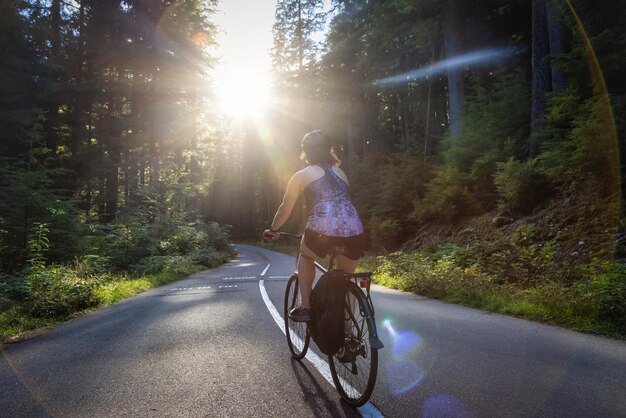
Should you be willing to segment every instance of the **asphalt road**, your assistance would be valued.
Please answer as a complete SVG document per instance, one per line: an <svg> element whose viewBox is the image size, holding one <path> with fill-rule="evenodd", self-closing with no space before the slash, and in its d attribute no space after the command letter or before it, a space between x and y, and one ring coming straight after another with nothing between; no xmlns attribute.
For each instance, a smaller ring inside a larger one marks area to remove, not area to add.
<svg viewBox="0 0 626 418"><path fill-rule="evenodd" d="M380 353L379 379L370 404L357 411L341 402L331 384L324 377L323 365L292 360L274 311L281 312L285 282L294 268L293 257L254 247L238 246L241 256L221 268L205 271L69 322L37 338L4 347L0 361L0 417L7 417L230 416L272 416L281 417L381 415L391 417L626 417L626 343L585 335L521 320L452 305L378 287L373 292L379 332L386 347Z"/></svg>

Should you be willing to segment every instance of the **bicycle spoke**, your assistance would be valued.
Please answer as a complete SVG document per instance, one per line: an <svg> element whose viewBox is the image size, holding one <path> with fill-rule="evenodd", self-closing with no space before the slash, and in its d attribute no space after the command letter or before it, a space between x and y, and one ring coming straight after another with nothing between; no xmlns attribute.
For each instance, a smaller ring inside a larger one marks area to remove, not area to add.
<svg viewBox="0 0 626 418"><path fill-rule="evenodd" d="M300 301L300 293L298 287L297 275L293 275L289 280L286 289L284 309L285 332L290 350L294 358L299 360L304 357L308 348L310 337L306 323L292 321L289 317L289 311L294 307L299 305Z"/></svg>
<svg viewBox="0 0 626 418"><path fill-rule="evenodd" d="M366 299L359 290L352 287L346 300L346 312L345 319L349 325L346 330L348 335L342 354L329 357L331 365L331 372L340 395L349 403L356 406L364 404L371 394L376 379L378 358L376 350L372 350L369 342L371 322L368 322L365 305Z"/></svg>

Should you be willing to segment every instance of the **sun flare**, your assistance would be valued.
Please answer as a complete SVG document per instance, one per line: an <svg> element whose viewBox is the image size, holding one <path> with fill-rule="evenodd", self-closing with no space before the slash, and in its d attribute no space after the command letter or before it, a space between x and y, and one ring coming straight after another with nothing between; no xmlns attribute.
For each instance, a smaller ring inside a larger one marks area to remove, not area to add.
<svg viewBox="0 0 626 418"><path fill-rule="evenodd" d="M218 93L218 103L221 109L226 113L232 115L247 115L245 114L257 115L263 113L268 104L269 98L269 82L267 78L259 74L239 72L225 72L216 79L216 85Z"/></svg>

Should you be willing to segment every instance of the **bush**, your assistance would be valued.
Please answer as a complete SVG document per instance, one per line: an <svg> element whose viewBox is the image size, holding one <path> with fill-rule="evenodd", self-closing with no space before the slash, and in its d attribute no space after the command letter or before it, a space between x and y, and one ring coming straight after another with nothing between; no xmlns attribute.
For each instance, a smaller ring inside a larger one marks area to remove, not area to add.
<svg viewBox="0 0 626 418"><path fill-rule="evenodd" d="M378 250L384 248L388 250L395 250L404 240L409 239L416 228L416 224L411 215L414 200L423 197L426 190L426 184L432 179L433 169L430 164L414 158L409 158L403 155L393 155L387 156L377 155L362 161L352 164L350 175L352 180L351 189L355 204L364 222L371 239L372 246Z"/></svg>
<svg viewBox="0 0 626 418"><path fill-rule="evenodd" d="M216 267L230 260L233 256L233 251L219 251L212 248L197 248L190 254L190 258L194 263L211 268Z"/></svg>
<svg viewBox="0 0 626 418"><path fill-rule="evenodd" d="M525 76L522 72L507 74L497 72L488 79L476 84L467 94L467 111L462 120L460 133L455 137L447 138L447 149L444 154L447 166L463 174L464 178L473 185L472 189L482 196L493 192L492 177L496 169L497 162L505 161L512 157L520 157L525 154L528 134L528 120L530 120L530 94Z"/></svg>
<svg viewBox="0 0 626 418"><path fill-rule="evenodd" d="M84 250L88 255L82 257L76 265L91 274L108 272L110 270L121 272L128 270L150 274L162 271L167 261L167 256L183 256L209 266L215 266L224 261L225 254L233 255L228 243L230 236L229 229L214 222L202 223L198 222L188 223L184 222L178 217L168 217L164 215L151 224L147 224L140 219L127 217L125 221L112 225L103 225L93 230L93 234L86 240ZM209 252L219 252L219 255L208 257ZM202 253L206 256L197 256ZM96 256L90 254L101 254Z"/></svg>
<svg viewBox="0 0 626 418"><path fill-rule="evenodd" d="M398 219L385 219L381 220L376 216L372 216L367 225L368 226L369 234L372 250L376 252L380 252L386 250L392 250L398 247L397 238L402 229L402 225Z"/></svg>
<svg viewBox="0 0 626 418"><path fill-rule="evenodd" d="M108 273L111 269L112 265L111 261L111 257L103 256L92 254L88 254L82 256L75 261L74 268L76 275L81 276L100 275Z"/></svg>
<svg viewBox="0 0 626 418"><path fill-rule="evenodd" d="M494 183L497 191L500 197L499 202L506 209L523 214L528 214L543 200L547 197L547 180L538 167L536 160L530 160L525 162L521 162L512 158L505 162L501 162L497 164L497 170L494 176Z"/></svg>
<svg viewBox="0 0 626 418"><path fill-rule="evenodd" d="M422 199L417 199L414 203L414 208L413 217L420 223L434 222L443 223L456 223L463 219L480 213L481 209L476 200L472 197L467 188L460 179L461 177L459 172L451 168L440 170L435 177L427 186L427 191Z"/></svg>
<svg viewBox="0 0 626 418"><path fill-rule="evenodd" d="M182 255L186 255L193 251L195 247L202 245L204 241L208 240L208 235L206 231L202 229L201 225L199 229L195 224L191 224L187 225L176 225L171 235L168 235L166 239L161 240L159 243L159 252L163 254Z"/></svg>
<svg viewBox="0 0 626 418"><path fill-rule="evenodd" d="M28 294L26 302L26 308L31 314L41 317L50 317L66 316L74 312L93 307L99 304L94 292L100 284L96 279L87 279L77 276L75 271L69 268L61 266L54 266L43 269L33 269L25 278Z"/></svg>
<svg viewBox="0 0 626 418"><path fill-rule="evenodd" d="M193 269L194 262L191 257L185 256L170 256L166 257L163 271L167 272L184 273Z"/></svg>
<svg viewBox="0 0 626 418"><path fill-rule="evenodd" d="M170 256L151 256L141 259L138 263L131 266L130 270L137 274L155 274L163 271Z"/></svg>
<svg viewBox="0 0 626 418"><path fill-rule="evenodd" d="M14 276L0 275L0 297L6 300L19 301L25 300L28 295L28 289L27 284L23 276Z"/></svg>
<svg viewBox="0 0 626 418"><path fill-rule="evenodd" d="M572 325L587 327L591 326L595 313L593 303L583 294L577 286L564 286L563 284L552 281L546 281L524 291L524 300L535 307L528 309L527 316L545 320L551 320L559 324ZM575 324L577 320L579 323Z"/></svg>
<svg viewBox="0 0 626 418"><path fill-rule="evenodd" d="M493 278L481 269L478 264L469 262L472 258L469 253L455 246L441 247L437 253L430 255L419 252L408 253L399 252L383 258L381 263L375 271L375 279L378 283L403 290L410 291L436 298L443 298L447 296L463 295L471 300L477 294L492 286Z"/></svg>
<svg viewBox="0 0 626 418"><path fill-rule="evenodd" d="M544 130L540 133L541 151L538 159L552 184L559 189L576 191L586 184L591 183L600 197L611 197L617 194L620 186L619 169L619 148L612 128L614 122L610 117L609 106L603 97L598 96L583 100L579 92L574 89L569 89L562 94L551 98Z"/></svg>
<svg viewBox="0 0 626 418"><path fill-rule="evenodd" d="M626 266L620 263L595 260L591 263L581 267L584 279L579 286L585 293L586 297L592 301L596 309L598 319L609 322L615 326L619 332L626 335Z"/></svg>

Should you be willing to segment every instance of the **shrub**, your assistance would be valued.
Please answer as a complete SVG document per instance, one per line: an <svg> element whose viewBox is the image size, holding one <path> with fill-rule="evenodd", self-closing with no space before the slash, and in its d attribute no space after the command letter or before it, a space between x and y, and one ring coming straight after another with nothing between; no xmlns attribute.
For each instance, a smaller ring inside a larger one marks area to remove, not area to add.
<svg viewBox="0 0 626 418"><path fill-rule="evenodd" d="M169 256L165 258L165 262L163 270L167 272L184 273L193 269L194 262L191 257L185 256Z"/></svg>
<svg viewBox="0 0 626 418"><path fill-rule="evenodd" d="M77 311L96 306L98 302L94 292L99 285L98 281L93 279L85 279L76 275L75 271L69 268L61 266L54 266L43 269L34 269L25 277L28 294L26 304L27 310L33 315L41 317L48 317L65 316Z"/></svg>
<svg viewBox="0 0 626 418"><path fill-rule="evenodd" d="M99 275L108 273L111 269L111 257L92 254L86 254L75 260L74 267L77 276L82 276Z"/></svg>
<svg viewBox="0 0 626 418"><path fill-rule="evenodd" d="M542 141L541 152L538 159L550 180L557 188L575 191L590 182L600 197L612 197L619 191L619 152L612 128L613 124L604 97L593 97L586 100L582 99L579 92L574 89L570 89L560 95L552 97L546 118L546 125L540 135Z"/></svg>
<svg viewBox="0 0 626 418"><path fill-rule="evenodd" d="M621 263L595 260L591 263L581 267L584 279L579 285L581 289L585 291L586 296L592 301L596 308L598 319L609 322L615 326L622 334L626 334L626 266Z"/></svg>
<svg viewBox="0 0 626 418"><path fill-rule="evenodd" d="M460 133L455 137L446 138L447 148L444 154L446 165L463 174L467 181L473 185L473 189L482 195L493 191L492 178L497 162L505 161L512 157L524 155L526 149L525 145L528 135L528 125L530 105L530 94L525 76L521 71L510 74L496 72L488 79L476 84L468 91L467 102L467 111L462 120Z"/></svg>
<svg viewBox="0 0 626 418"><path fill-rule="evenodd" d="M413 217L419 222L424 223L428 222L455 223L463 219L477 214L481 212L480 206L471 195L466 187L460 179L461 177L459 172L451 168L440 170L435 177L427 186L427 191L423 199L417 199L414 203L414 208Z"/></svg>
<svg viewBox="0 0 626 418"><path fill-rule="evenodd" d="M398 245L397 238L402 228L400 221L397 219L385 219L381 220L376 216L372 216L367 225L368 227L371 246L374 251L379 252L385 250L391 250L397 248Z"/></svg>
<svg viewBox="0 0 626 418"><path fill-rule="evenodd" d="M561 283L550 281L545 281L531 288L524 290L523 294L525 300L535 306L528 309L527 315L536 318L546 320L551 320L560 324L571 324L583 317L587 318L585 326L589 326L595 316L594 307L588 298L585 298L578 287L574 286L565 286Z"/></svg>
<svg viewBox="0 0 626 418"><path fill-rule="evenodd" d="M148 226L135 222L130 222L126 224L121 223L101 228L88 238L86 251L91 254L99 254L103 257L107 257L110 261L110 266L117 271L123 271L143 258L157 253L157 240Z"/></svg>
<svg viewBox="0 0 626 418"><path fill-rule="evenodd" d="M206 232L200 228L196 228L194 224L188 225L176 225L173 229L172 234L163 239L159 243L159 253L166 254L187 255L197 246L201 245L208 237Z"/></svg>
<svg viewBox="0 0 626 418"><path fill-rule="evenodd" d="M166 265L167 261L170 256L150 256L142 259L136 264L135 264L130 268L132 272L139 274L155 274L163 271Z"/></svg>
<svg viewBox="0 0 626 418"><path fill-rule="evenodd" d="M216 267L226 262L231 259L233 255L233 251L219 251L212 248L196 248L189 256L193 263L202 265L211 268Z"/></svg>
<svg viewBox="0 0 626 418"><path fill-rule="evenodd" d="M135 272L154 273L162 271L167 259L158 257L177 256L188 256L193 259L198 257L192 254L215 251L232 255L232 251L228 245L230 234L229 229L214 222L202 223L198 222L188 223L184 222L178 217L163 215L155 220L154 224L147 224L138 218L126 217L125 221L112 225L101 226L86 240L84 251L88 254L101 254L98 259L91 255L83 256L78 265L85 264L84 268L91 273L100 273L111 270L122 272L130 269ZM203 257L213 266L224 257L223 253L217 257Z"/></svg>
<svg viewBox="0 0 626 418"><path fill-rule="evenodd" d="M414 199L423 198L426 188L426 184L433 178L433 168L430 164L414 158L409 158L403 155L392 155L388 156L376 155L365 160L354 163L351 168L351 189L355 204L366 225L367 231L370 235L373 247L380 249L395 250L401 242L409 238L416 228L415 222L411 215Z"/></svg>
<svg viewBox="0 0 626 418"><path fill-rule="evenodd" d="M6 303L10 300L15 301L21 301L25 300L28 295L28 289L26 281L23 275L9 276L0 274L0 298L4 298Z"/></svg>
<svg viewBox="0 0 626 418"><path fill-rule="evenodd" d="M208 222L207 224L203 224L202 228L206 235L206 237L202 243L203 246L208 247L212 247L219 251L230 251L229 243L230 235L230 227L226 225L222 226L215 222Z"/></svg>
<svg viewBox="0 0 626 418"><path fill-rule="evenodd" d="M538 167L536 160L530 160L525 162L521 162L512 158L505 162L501 162L497 164L497 170L494 176L494 183L497 191L500 197L499 202L503 207L524 214L528 214L543 200L547 197L547 180Z"/></svg>
<svg viewBox="0 0 626 418"><path fill-rule="evenodd" d="M410 291L437 298L452 297L464 295L464 299L470 299L492 287L494 279L475 263L469 263L472 259L469 253L457 247L451 246L447 248L443 247L436 253L429 255L420 252L406 253L399 252L383 258L375 273L375 282L403 290Z"/></svg>

